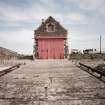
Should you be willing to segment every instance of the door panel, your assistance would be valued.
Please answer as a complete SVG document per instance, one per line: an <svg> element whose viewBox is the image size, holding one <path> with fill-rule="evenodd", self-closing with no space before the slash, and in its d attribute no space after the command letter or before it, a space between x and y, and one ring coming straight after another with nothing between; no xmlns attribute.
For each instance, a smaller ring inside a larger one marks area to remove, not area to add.
<svg viewBox="0 0 105 105"><path fill-rule="evenodd" d="M62 39L39 39L38 42L38 54L40 59L63 59L64 57L64 40Z"/></svg>

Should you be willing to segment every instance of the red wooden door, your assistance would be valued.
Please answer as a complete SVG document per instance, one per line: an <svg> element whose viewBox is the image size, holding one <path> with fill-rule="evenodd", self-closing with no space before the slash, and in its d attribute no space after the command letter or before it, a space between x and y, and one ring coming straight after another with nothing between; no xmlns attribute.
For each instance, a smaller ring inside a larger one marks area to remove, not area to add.
<svg viewBox="0 0 105 105"><path fill-rule="evenodd" d="M63 59L64 57L64 39L39 39L38 42L38 55L40 59Z"/></svg>

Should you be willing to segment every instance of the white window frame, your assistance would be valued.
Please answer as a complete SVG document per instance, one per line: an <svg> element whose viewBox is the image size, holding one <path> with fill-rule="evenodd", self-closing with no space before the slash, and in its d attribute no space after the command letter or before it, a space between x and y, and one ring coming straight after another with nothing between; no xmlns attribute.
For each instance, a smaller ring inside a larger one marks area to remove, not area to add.
<svg viewBox="0 0 105 105"><path fill-rule="evenodd" d="M48 23L46 26L46 31L49 32L55 32L55 24L53 23ZM49 24L53 25L54 26L54 30L50 31L48 29Z"/></svg>

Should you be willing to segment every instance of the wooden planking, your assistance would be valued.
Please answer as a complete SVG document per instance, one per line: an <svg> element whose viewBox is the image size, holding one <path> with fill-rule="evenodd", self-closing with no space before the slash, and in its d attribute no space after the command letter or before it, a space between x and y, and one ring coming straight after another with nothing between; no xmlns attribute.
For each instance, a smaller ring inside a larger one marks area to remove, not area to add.
<svg viewBox="0 0 105 105"><path fill-rule="evenodd" d="M39 58L44 59L63 59L64 57L64 39L38 39L38 54Z"/></svg>

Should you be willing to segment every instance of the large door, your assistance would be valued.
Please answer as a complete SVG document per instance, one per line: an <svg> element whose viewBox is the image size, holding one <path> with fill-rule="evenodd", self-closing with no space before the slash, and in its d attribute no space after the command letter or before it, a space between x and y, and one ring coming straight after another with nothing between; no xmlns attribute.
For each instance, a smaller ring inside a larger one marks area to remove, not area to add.
<svg viewBox="0 0 105 105"><path fill-rule="evenodd" d="M38 42L38 57L41 59L63 59L64 57L64 39L39 39Z"/></svg>

